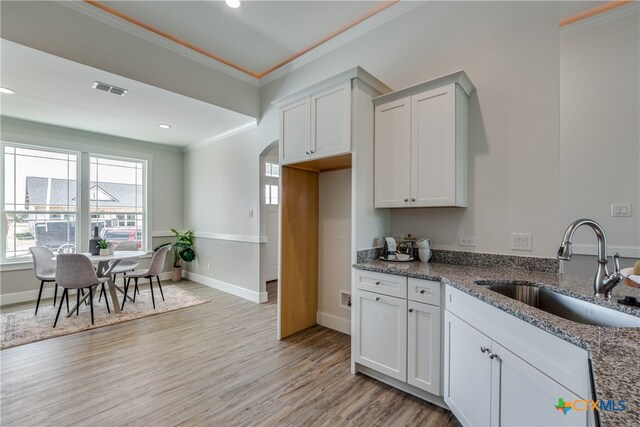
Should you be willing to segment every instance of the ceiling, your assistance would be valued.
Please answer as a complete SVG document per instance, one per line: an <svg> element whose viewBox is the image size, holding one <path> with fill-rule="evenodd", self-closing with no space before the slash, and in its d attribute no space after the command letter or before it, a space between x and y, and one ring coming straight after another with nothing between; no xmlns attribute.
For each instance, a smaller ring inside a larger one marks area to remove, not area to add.
<svg viewBox="0 0 640 427"><path fill-rule="evenodd" d="M233 9L225 5L224 1L93 1L87 3L121 19L179 43L200 49L201 53L220 60L237 69L256 78L260 78L324 41L394 4L395 1L243 1L241 8Z"/></svg>
<svg viewBox="0 0 640 427"><path fill-rule="evenodd" d="M5 40L0 40L0 86L10 88L15 91L15 95L2 95L0 109L1 115L43 123L140 140L183 147L202 142L234 129L254 124L256 119L181 95L55 56ZM119 96L92 89L95 80L129 90L125 96ZM171 124L171 129L162 129L157 126L161 123Z"/></svg>
<svg viewBox="0 0 640 427"><path fill-rule="evenodd" d="M2 39L0 53L0 85L12 88L18 94L1 96L0 115L156 143L184 147L214 140L219 136L256 124L255 119L202 101L49 54ZM120 1L55 3L67 5L74 4L93 11L89 16L96 18L99 14L121 30L135 26L138 36L142 30L167 43L199 49L212 59L217 58L254 79L264 76L297 55L303 55L312 47L345 29L355 26L362 28L358 23L392 5L388 10L400 9L407 4L393 1L245 1L240 9L231 9L221 1ZM559 3L559 17L564 18L607 2L576 1ZM128 89L127 95L122 97L95 90L91 87L96 80ZM158 127L158 123L169 123L173 128L165 130Z"/></svg>

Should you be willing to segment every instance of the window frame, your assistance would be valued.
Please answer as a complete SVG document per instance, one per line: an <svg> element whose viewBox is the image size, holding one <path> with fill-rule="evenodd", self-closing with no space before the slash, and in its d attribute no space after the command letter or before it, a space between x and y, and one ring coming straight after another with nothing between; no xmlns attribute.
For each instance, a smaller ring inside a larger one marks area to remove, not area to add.
<svg viewBox="0 0 640 427"><path fill-rule="evenodd" d="M9 264L26 262L32 260L31 255L7 258L6 253L6 239L8 234L7 223L5 219L7 214L33 214L33 211L21 210L6 210L5 199L5 161L6 157L5 148L8 147L42 151L60 154L76 155L76 211L55 211L55 214L66 215L75 215L76 219L76 229L74 246L78 247L80 235L78 225L80 220L81 212L82 195L80 191L81 161L81 152L74 150L59 148L55 148L31 144L18 143L5 141L0 141L0 163L2 167L2 187L0 190L0 214L2 218L2 222L0 225L1 234L0 243L0 264ZM42 211L41 214L50 214L51 211Z"/></svg>
<svg viewBox="0 0 640 427"><path fill-rule="evenodd" d="M150 228L152 216L150 211L151 201L151 177L150 164L152 163L153 155L140 152L139 157L116 155L91 151L82 151L61 147L57 144L50 146L34 143L24 143L0 140L0 160L2 180L2 188L0 188L0 214L5 218L7 213L34 213L30 211L5 210L5 147L11 147L43 151L54 153L71 154L76 155L76 211L56 211L55 214L71 214L76 216L76 223L75 244L78 252L86 252L91 234L90 226L91 222L90 189L90 158L95 157L120 161L138 162L142 164L142 213L143 221L142 240L142 250L148 252L152 250L152 242L153 232ZM0 239L0 265L6 266L32 263L32 259L29 255L18 257L6 258L6 242L7 234L6 221L2 220L0 227L2 235ZM86 190L86 194L82 190L83 186ZM76 145L72 143L67 145Z"/></svg>
<svg viewBox="0 0 640 427"><path fill-rule="evenodd" d="M124 156L119 156L91 152L87 153L88 168L87 173L89 184L91 180L90 174L92 157L117 161L130 162L137 162L142 164L142 213L140 214L129 212L124 212L124 216L135 215L142 215L142 239L141 237L142 247L140 250L148 252L152 250L152 233L149 228L151 223L150 219L149 204L150 206L148 195L149 193L148 188L150 180L148 168L149 160L145 158L139 158ZM90 226L92 212L90 202L92 201L88 200L89 204L87 214ZM89 229L89 233L93 232ZM87 196L89 200L88 192ZM126 218L124 221L128 221Z"/></svg>

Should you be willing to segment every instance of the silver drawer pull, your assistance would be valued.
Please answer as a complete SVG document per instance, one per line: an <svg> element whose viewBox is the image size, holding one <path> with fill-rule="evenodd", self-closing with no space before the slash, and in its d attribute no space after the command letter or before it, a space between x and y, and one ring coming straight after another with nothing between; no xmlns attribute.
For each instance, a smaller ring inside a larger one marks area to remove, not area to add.
<svg viewBox="0 0 640 427"><path fill-rule="evenodd" d="M425 292L424 288L423 290L422 288L419 292L421 293L419 294L424 294Z"/></svg>
<svg viewBox="0 0 640 427"><path fill-rule="evenodd" d="M376 301L380 301L380 297L376 297L375 299Z"/></svg>
<svg viewBox="0 0 640 427"><path fill-rule="evenodd" d="M492 359L496 358L499 362L500 361L500 357L496 354L491 352L489 354L489 358Z"/></svg>
<svg viewBox="0 0 640 427"><path fill-rule="evenodd" d="M376 285L380 285L381 282L380 281L376 281L375 284Z"/></svg>
<svg viewBox="0 0 640 427"><path fill-rule="evenodd" d="M414 311L413 307L412 309L411 307L408 311L411 313Z"/></svg>
<svg viewBox="0 0 640 427"><path fill-rule="evenodd" d="M489 349L483 346L481 346L481 348L480 348L482 353L488 352L489 350Z"/></svg>

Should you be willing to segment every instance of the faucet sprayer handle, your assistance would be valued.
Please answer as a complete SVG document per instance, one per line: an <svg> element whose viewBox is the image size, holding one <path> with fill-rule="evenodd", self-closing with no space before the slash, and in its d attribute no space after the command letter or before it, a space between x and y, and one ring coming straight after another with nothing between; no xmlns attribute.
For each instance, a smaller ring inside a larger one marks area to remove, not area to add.
<svg viewBox="0 0 640 427"><path fill-rule="evenodd" d="M615 253L613 256L614 272L615 273L620 273L620 265L619 261L620 255L619 253Z"/></svg>

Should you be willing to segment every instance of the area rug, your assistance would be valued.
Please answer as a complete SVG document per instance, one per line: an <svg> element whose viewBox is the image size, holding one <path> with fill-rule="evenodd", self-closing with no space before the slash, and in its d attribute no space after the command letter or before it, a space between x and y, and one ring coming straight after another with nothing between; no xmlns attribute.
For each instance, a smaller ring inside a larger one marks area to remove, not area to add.
<svg viewBox="0 0 640 427"><path fill-rule="evenodd" d="M114 314L112 306L110 315L107 311L104 301L98 302L98 296L94 300L94 310L95 324L91 325L91 314L89 305L81 304L79 315L74 314L70 317L66 317L66 309L64 305L55 329L53 325L57 309L51 305L52 300L44 300L40 305L37 316L34 316L35 304L33 308L12 312L2 313L0 317L0 330L1 336L0 349L5 349L29 343L88 330L194 306L209 302L210 301L174 285L163 286L165 301L162 301L158 288L154 286L154 294L157 308L153 309L151 296L148 286L141 286L135 303L127 301L122 312L118 315ZM69 297L70 307L74 307L76 301L75 292L72 290L73 295ZM133 296L131 288L128 296ZM120 298L123 294L117 293Z"/></svg>

